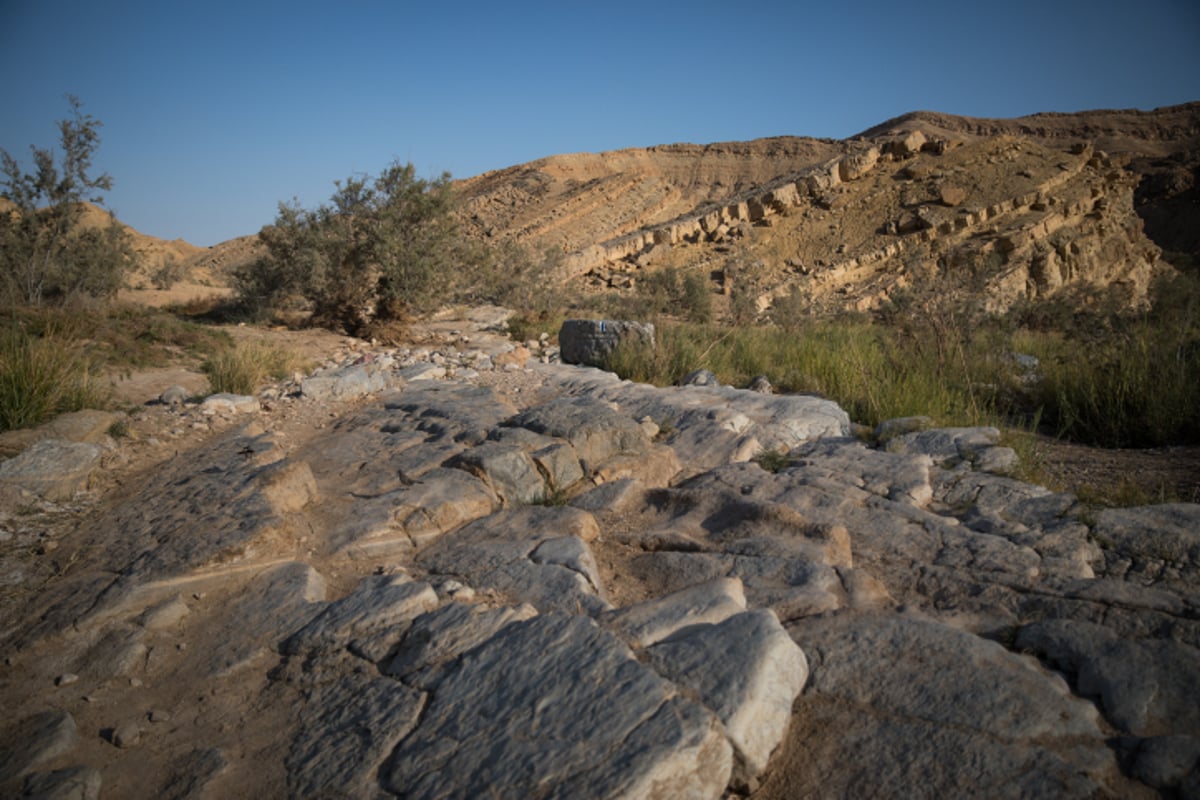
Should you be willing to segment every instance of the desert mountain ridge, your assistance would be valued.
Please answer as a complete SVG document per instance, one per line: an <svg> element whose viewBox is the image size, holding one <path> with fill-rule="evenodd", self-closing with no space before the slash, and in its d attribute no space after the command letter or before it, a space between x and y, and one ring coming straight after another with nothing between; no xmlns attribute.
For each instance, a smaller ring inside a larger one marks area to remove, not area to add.
<svg viewBox="0 0 1200 800"><path fill-rule="evenodd" d="M738 142L679 144L552 156L455 181L464 202L462 220L465 234L488 242L509 241L562 255L559 279L572 292L631 292L648 273L668 266L705 275L718 298L739 289L752 293L759 310L767 314L779 298L797 292L812 309L873 309L904 287L969 271L986 274L982 288L998 307L1068 289L1118 289L1136 301L1173 259L1200 254L1200 202L1195 189L1200 155L1200 101L1148 111L1112 110L1038 114L1012 119L973 118L928 111L909 112L842 140L781 136ZM206 248L147 237L132 230L137 248L152 263L171 255L199 273L198 282L220 285L235 268L252 262L261 253L254 233Z"/></svg>

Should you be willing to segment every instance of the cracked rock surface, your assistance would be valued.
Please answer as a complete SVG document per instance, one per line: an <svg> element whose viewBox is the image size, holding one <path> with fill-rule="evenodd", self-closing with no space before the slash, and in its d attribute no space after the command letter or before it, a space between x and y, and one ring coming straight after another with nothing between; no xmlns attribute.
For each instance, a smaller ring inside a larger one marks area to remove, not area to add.
<svg viewBox="0 0 1200 800"><path fill-rule="evenodd" d="M83 499L55 542L69 567L7 607L3 620L4 667L0 679L0 796L726 798L971 796L1200 797L1200 506L1183 504L1089 513L1073 497L1012 479L1011 459L991 429L931 429L899 433L879 447L851 438L847 414L830 401L702 385L655 390L592 369L531 361L514 369L484 368L512 348L483 331L471 331L471 355L376 356L328 366L269 407L215 406L206 436L112 476L112 489ZM770 473L749 459L764 448L788 453L786 466Z"/></svg>

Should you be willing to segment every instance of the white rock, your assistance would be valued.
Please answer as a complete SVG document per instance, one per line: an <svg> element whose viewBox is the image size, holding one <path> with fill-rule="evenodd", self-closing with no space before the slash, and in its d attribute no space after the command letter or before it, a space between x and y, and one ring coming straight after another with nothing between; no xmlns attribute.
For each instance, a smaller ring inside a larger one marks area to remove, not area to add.
<svg viewBox="0 0 1200 800"><path fill-rule="evenodd" d="M780 624L774 613L764 608L733 615L717 625L688 628L650 648L648 654L653 665L665 676L696 691L701 701L720 718L737 756L733 776L735 786L754 789L756 780L765 770L771 754L783 739L791 719L792 705L808 678L807 658Z"/></svg>

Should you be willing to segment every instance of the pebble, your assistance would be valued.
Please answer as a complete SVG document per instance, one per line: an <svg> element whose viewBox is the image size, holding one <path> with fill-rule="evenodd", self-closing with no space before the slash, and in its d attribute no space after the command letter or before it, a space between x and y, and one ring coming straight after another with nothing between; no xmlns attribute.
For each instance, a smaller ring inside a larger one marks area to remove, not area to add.
<svg viewBox="0 0 1200 800"><path fill-rule="evenodd" d="M134 723L129 722L120 724L112 730L111 740L114 745L121 749L127 749L136 745L140 739L141 733L141 729Z"/></svg>
<svg viewBox="0 0 1200 800"><path fill-rule="evenodd" d="M55 686L67 686L79 681L79 675L72 673L64 673L55 679Z"/></svg>

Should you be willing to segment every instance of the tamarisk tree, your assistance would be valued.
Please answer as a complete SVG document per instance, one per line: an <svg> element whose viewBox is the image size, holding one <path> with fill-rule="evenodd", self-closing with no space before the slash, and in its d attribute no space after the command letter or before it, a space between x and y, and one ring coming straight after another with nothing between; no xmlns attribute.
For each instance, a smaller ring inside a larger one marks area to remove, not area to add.
<svg viewBox="0 0 1200 800"><path fill-rule="evenodd" d="M484 256L458 233L449 173L432 180L417 178L413 165L393 162L376 178L362 176L336 182L330 202L308 211L295 202L281 203L275 222L258 233L267 254L234 276L244 304L259 311L298 308L311 312L313 322L341 329L352 335L371 334L416 312L425 311L443 301L451 287Z"/></svg>
<svg viewBox="0 0 1200 800"><path fill-rule="evenodd" d="M0 148L1 195L13 205L0 209L0 288L8 302L38 305L80 294L104 297L116 293L134 260L131 238L125 228L110 215L109 225L99 228L82 225L88 203L103 204L102 192L112 188L112 178L106 173L92 177L93 157L100 141L99 132L102 123L83 111L79 98L68 95L71 116L58 122L60 152L31 145L32 170L27 172L12 154Z"/></svg>

